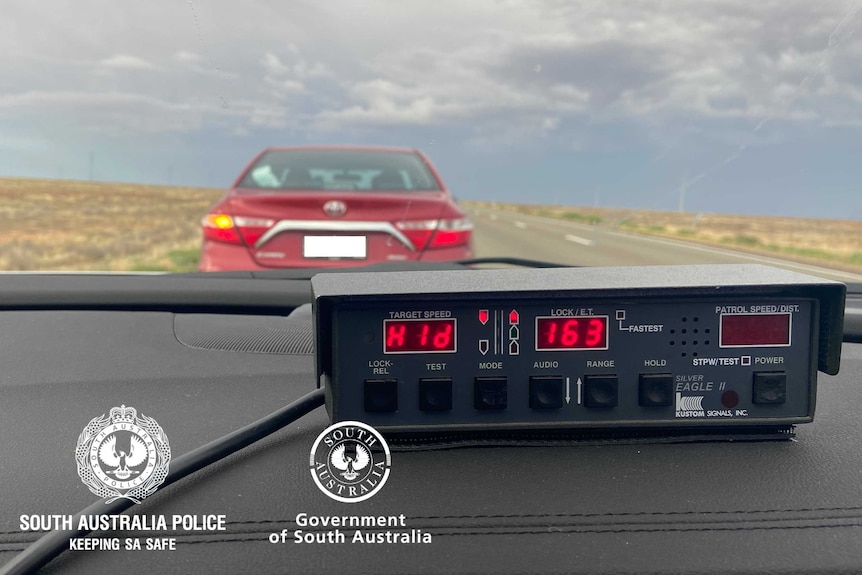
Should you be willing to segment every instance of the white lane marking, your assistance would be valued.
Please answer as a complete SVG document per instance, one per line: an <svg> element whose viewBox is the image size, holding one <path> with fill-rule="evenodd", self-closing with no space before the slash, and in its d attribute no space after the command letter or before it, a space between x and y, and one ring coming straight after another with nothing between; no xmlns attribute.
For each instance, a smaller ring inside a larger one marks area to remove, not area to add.
<svg viewBox="0 0 862 575"><path fill-rule="evenodd" d="M567 241L578 243L586 246L590 246L594 245L594 241L570 234L567 234L564 236Z"/></svg>
<svg viewBox="0 0 862 575"><path fill-rule="evenodd" d="M629 238L668 245L691 250L709 253L793 269L805 273L836 278L842 281L862 282L862 275L835 269L821 267L814 265L798 263L791 260L787 260L754 254L750 254L723 248L707 246L670 238L659 238L651 236L602 228L600 233L608 235ZM594 227L549 217L519 214L522 217L572 228L596 231Z"/></svg>
<svg viewBox="0 0 862 575"><path fill-rule="evenodd" d="M527 226L524 222L518 221L514 221L514 226L520 229L525 229L528 227Z"/></svg>
<svg viewBox="0 0 862 575"><path fill-rule="evenodd" d="M862 281L862 275L835 269L825 268L812 265L798 263L788 260L753 254L747 254L725 249L687 243L683 240L666 239L639 235L622 232L610 232L616 234L674 246L710 253L759 262L771 265L775 265L817 275L829 275L833 277L839 277L848 278L842 281Z"/></svg>
<svg viewBox="0 0 862 575"><path fill-rule="evenodd" d="M516 216L522 219L517 221L526 220L535 222L539 224L556 224L562 227L586 231L595 231L596 227L591 224L580 224L565 220L543 216L539 216L514 212L498 211L500 212L490 212L488 216L497 219L498 216L502 219L508 219L507 216Z"/></svg>

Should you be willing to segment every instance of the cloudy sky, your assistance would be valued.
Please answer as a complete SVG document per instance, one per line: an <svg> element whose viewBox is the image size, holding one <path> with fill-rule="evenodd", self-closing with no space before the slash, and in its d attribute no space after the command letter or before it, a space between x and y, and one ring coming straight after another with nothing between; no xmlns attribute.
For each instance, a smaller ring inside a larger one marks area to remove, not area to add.
<svg viewBox="0 0 862 575"><path fill-rule="evenodd" d="M846 0L534 1L200 0L6 0L0 24L0 175L165 183L226 187L262 146L313 143L381 144L417 147L429 154L458 198L677 209L683 188L685 210L862 218L862 2Z"/></svg>

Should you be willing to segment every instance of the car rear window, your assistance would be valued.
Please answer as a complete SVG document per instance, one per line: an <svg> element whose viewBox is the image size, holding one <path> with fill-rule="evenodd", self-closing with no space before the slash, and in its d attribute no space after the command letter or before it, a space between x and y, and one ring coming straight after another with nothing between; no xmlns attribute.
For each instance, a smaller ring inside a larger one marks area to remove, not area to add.
<svg viewBox="0 0 862 575"><path fill-rule="evenodd" d="M266 153L247 171L240 183L240 187L251 188L293 189L384 190L440 190L440 185L420 157L412 153L342 150L274 150Z"/></svg>

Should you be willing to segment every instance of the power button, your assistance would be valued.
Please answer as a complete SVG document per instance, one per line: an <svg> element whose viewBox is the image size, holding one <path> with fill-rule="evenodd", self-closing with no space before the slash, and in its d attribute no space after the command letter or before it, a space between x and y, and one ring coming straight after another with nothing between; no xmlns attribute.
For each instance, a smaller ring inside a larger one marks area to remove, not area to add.
<svg viewBox="0 0 862 575"><path fill-rule="evenodd" d="M784 404L786 400L786 373L782 371L774 372L755 372L753 375L753 389L752 400L754 404Z"/></svg>

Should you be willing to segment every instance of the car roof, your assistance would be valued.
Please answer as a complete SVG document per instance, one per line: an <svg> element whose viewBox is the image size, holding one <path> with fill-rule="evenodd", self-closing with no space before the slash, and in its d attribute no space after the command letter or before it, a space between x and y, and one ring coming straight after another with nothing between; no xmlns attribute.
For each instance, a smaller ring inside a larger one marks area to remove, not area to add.
<svg viewBox="0 0 862 575"><path fill-rule="evenodd" d="M416 154L419 150L409 148L380 146L356 145L307 145L303 146L275 146L267 147L264 152L275 151L312 151L316 150L325 151L371 151Z"/></svg>

